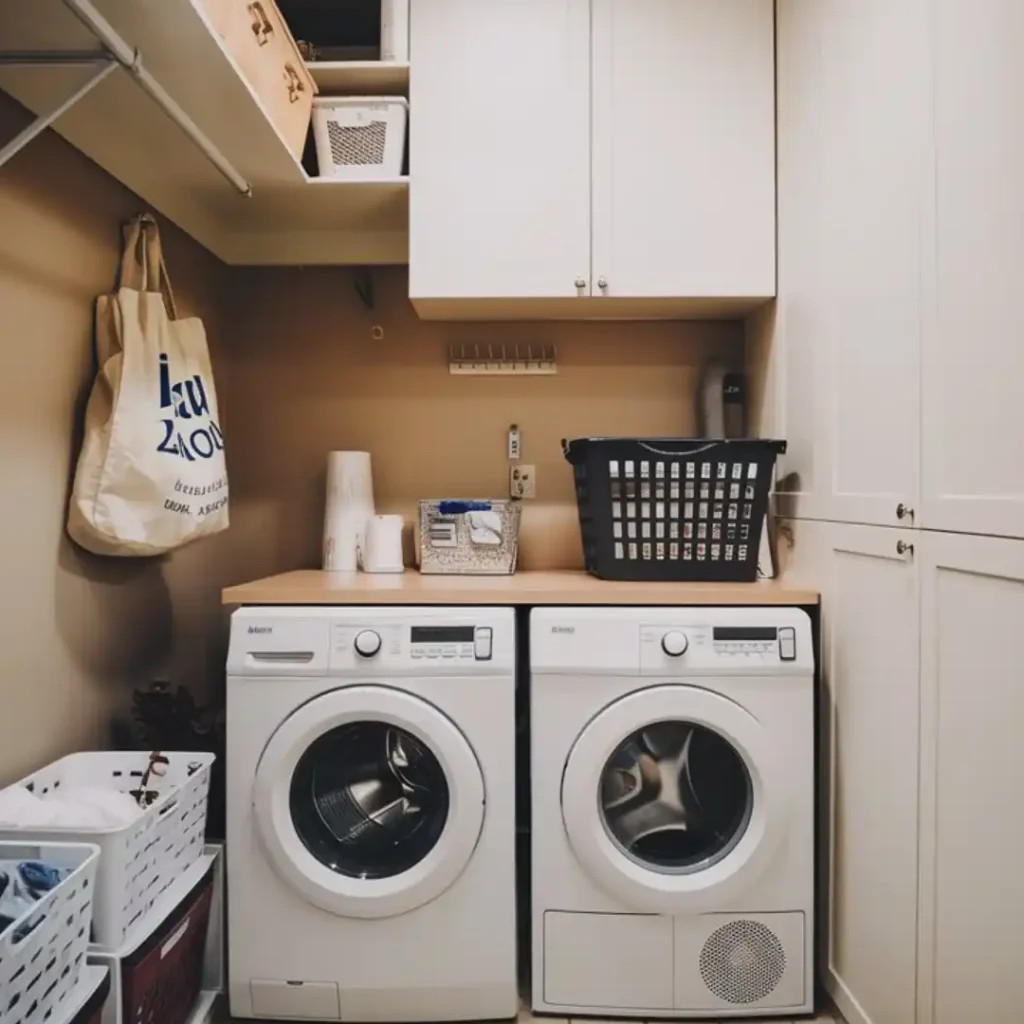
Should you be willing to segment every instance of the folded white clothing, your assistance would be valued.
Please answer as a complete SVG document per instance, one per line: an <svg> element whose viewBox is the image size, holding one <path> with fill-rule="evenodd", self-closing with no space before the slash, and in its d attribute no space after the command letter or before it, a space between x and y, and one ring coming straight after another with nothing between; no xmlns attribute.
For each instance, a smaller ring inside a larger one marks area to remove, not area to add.
<svg viewBox="0 0 1024 1024"><path fill-rule="evenodd" d="M125 826L137 819L144 812L129 794L95 787L68 787L52 791L43 798L18 785L0 791L0 827L19 829L68 829L101 831Z"/></svg>

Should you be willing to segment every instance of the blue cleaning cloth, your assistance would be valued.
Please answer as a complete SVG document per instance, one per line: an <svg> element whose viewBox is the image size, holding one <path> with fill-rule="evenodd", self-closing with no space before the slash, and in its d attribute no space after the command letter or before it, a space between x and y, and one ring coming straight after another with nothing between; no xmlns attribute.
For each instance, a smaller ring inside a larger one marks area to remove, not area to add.
<svg viewBox="0 0 1024 1024"><path fill-rule="evenodd" d="M70 874L70 869L57 868L39 861L0 861L0 936L4 933L16 920L32 908L34 904ZM42 922L41 918L34 922L26 922L13 933L15 942L20 941Z"/></svg>

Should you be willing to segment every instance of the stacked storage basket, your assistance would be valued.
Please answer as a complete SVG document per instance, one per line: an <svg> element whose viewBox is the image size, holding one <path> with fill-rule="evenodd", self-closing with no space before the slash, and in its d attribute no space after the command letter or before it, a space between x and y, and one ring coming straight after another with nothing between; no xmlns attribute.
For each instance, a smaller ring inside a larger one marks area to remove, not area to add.
<svg viewBox="0 0 1024 1024"><path fill-rule="evenodd" d="M203 849L210 774L215 755L202 753L169 753L166 774L158 780L161 797L129 825L100 832L62 829L32 829L34 841L80 840L98 845L101 855L97 876L94 912L94 945L116 950L163 892L199 857ZM137 788L149 763L147 752L89 752L70 755L16 783L42 797L56 789L77 786L102 787L127 793ZM23 834L16 830L0 829L0 839L18 839Z"/></svg>
<svg viewBox="0 0 1024 1024"><path fill-rule="evenodd" d="M83 928L78 925L79 910L75 912L76 929L71 948L76 964L83 963L88 945L90 954L109 953L115 957L123 948L136 948L153 930L150 912L166 891L198 862L204 850L207 803L214 754L170 752L162 755L168 760L162 775L152 777L153 802L129 824L100 831L56 827L0 828L0 838L43 851L36 859L57 863L49 852L62 850L58 840L80 840L90 845L67 847L91 851L87 878L76 892L80 902L83 890L88 892L90 915ZM15 784L41 797L78 787L101 788L130 794L140 790L151 761L149 752L91 752L69 755ZM205 869L197 891L181 894L197 936L182 944L177 956L160 957L160 969L136 974L129 970L135 963L128 963L121 975L133 1006L145 1002L147 993L138 991L141 983L175 992L179 1003L186 1004L190 995L183 990L183 981L196 982L192 1002L198 994L198 973L189 966L203 955L193 947L205 940L205 923L209 912L210 871ZM0 1024L57 1024L61 1017L6 1016L0 1004ZM0 941L0 993L5 991L7 948ZM55 893L64 889L77 875L72 875ZM160 1024L172 1024L170 1017L162 1015ZM69 909L59 919L71 921ZM179 918L174 927L188 929ZM38 944L34 932L25 939Z"/></svg>
<svg viewBox="0 0 1024 1024"><path fill-rule="evenodd" d="M670 581L749 582L757 578L759 548L776 457L787 449L784 441L752 439L735 440L588 438L563 441L565 457L573 466L586 570L602 579L626 581Z"/></svg>
<svg viewBox="0 0 1024 1024"><path fill-rule="evenodd" d="M66 1015L60 1011L78 985L84 966L91 928L99 850L95 845L80 843L36 843L20 842L0 842L0 861L37 861L68 872L66 877L0 932L0 1024L38 1024L63 1021Z"/></svg>

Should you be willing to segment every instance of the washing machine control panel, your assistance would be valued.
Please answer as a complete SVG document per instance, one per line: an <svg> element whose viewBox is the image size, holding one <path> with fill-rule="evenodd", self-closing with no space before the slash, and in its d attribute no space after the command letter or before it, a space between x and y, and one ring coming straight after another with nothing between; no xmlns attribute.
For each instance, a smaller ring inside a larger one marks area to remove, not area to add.
<svg viewBox="0 0 1024 1024"><path fill-rule="evenodd" d="M507 653L499 647L493 626L467 624L439 625L336 625L332 631L332 667L343 669L385 671L402 671L420 669L430 669L440 672L478 669L508 660Z"/></svg>

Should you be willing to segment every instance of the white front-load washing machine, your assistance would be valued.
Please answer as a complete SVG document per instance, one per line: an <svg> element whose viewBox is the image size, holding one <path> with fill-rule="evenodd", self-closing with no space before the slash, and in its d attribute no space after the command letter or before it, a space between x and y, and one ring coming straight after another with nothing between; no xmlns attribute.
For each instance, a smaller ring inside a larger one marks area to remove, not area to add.
<svg viewBox="0 0 1024 1024"><path fill-rule="evenodd" d="M649 1017L792 1016L813 1010L814 814L814 662L810 619L797 608L549 608L530 613L531 686L533 1008L548 1013Z"/></svg>
<svg viewBox="0 0 1024 1024"><path fill-rule="evenodd" d="M232 1016L244 1018L365 1021L426 1021L513 1017L517 1013L515 898L515 623L512 609L479 608L247 607L232 615L227 687L227 816L229 991Z"/></svg>

